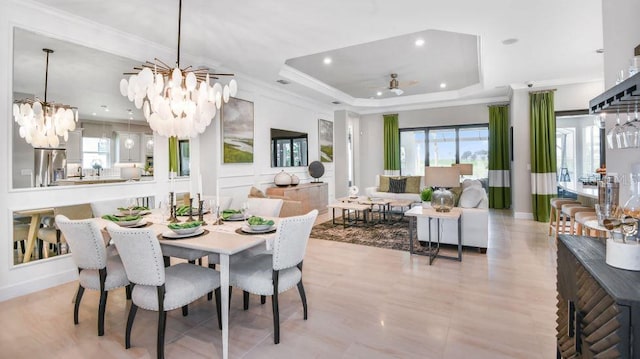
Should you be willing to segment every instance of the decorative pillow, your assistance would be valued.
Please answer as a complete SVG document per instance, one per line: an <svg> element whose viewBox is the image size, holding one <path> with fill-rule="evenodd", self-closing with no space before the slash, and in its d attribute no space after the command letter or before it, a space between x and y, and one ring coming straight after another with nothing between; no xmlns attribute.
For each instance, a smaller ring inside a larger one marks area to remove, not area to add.
<svg viewBox="0 0 640 359"><path fill-rule="evenodd" d="M482 187L474 186L469 186L462 191L459 202L459 207L466 208L476 208L481 202L485 196L485 192Z"/></svg>
<svg viewBox="0 0 640 359"><path fill-rule="evenodd" d="M421 177L419 176L410 176L406 177L406 184L405 193L421 193L420 189Z"/></svg>
<svg viewBox="0 0 640 359"><path fill-rule="evenodd" d="M470 179L466 179L462 182L461 186L463 190L469 187L473 186L482 187L482 183L478 180Z"/></svg>
<svg viewBox="0 0 640 359"><path fill-rule="evenodd" d="M448 189L453 193L454 197L454 206L457 207L459 203L460 196L462 192L462 188L460 187L456 187Z"/></svg>
<svg viewBox="0 0 640 359"><path fill-rule="evenodd" d="M379 175L379 187L378 191L381 192L389 192L390 178L390 177L381 175L380 177Z"/></svg>
<svg viewBox="0 0 640 359"><path fill-rule="evenodd" d="M390 178L389 181L389 192L392 193L405 193L405 191L407 179L405 178L400 179Z"/></svg>
<svg viewBox="0 0 640 359"><path fill-rule="evenodd" d="M248 197L251 198L266 198L266 196L264 192L257 188L252 186Z"/></svg>

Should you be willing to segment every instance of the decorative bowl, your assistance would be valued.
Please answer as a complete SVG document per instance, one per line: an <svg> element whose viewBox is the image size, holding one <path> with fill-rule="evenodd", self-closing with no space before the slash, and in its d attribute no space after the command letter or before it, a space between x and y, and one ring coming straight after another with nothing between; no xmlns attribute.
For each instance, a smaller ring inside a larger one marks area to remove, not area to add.
<svg viewBox="0 0 640 359"><path fill-rule="evenodd" d="M184 235L191 234L197 231L201 228L201 225L198 225L198 226L186 228L170 228L172 231L179 235Z"/></svg>
<svg viewBox="0 0 640 359"><path fill-rule="evenodd" d="M256 225L249 225L250 229L254 231L265 231L271 228L272 226L272 224L260 224Z"/></svg>
<svg viewBox="0 0 640 359"><path fill-rule="evenodd" d="M125 221L115 221L114 223L118 224L119 226L126 227L132 226L138 223L142 218L143 217L139 217L136 219Z"/></svg>

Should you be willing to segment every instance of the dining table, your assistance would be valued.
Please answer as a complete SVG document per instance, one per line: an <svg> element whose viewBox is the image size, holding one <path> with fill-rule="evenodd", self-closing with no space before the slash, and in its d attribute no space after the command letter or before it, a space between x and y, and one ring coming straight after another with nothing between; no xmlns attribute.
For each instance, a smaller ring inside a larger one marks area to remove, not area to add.
<svg viewBox="0 0 640 359"><path fill-rule="evenodd" d="M171 246L190 249L219 254L220 262L217 267L220 272L221 300L222 344L222 355L224 359L228 358L229 346L229 327L228 323L229 315L229 285L230 257L256 246L264 246L269 250L275 237L275 231L270 231L266 233L248 233L243 231L243 226L246 231L246 222L242 220L236 221L216 221L213 215L209 214L204 215L204 219L207 224L201 227L206 230L203 234L197 236L173 239L166 238L162 234L169 234L168 222L166 217L160 210L152 210L149 214L145 215L139 225L152 229L158 238L161 247ZM177 217L181 222L185 222L189 217ZM278 218L269 218L275 221L277 228ZM100 219L106 224L106 220Z"/></svg>

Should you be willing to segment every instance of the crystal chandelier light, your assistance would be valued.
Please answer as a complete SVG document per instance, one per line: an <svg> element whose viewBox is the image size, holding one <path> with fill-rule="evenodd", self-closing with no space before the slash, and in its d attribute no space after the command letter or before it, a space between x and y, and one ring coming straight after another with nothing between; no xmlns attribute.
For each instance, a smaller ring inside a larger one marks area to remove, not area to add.
<svg viewBox="0 0 640 359"><path fill-rule="evenodd" d="M153 62L147 61L140 67L133 68L138 72L124 74L131 75L128 80L123 78L120 83L120 93L135 103L136 108L143 109L144 116L153 130L166 137L193 138L204 132L215 116L223 101L228 102L230 96L235 96L237 92L237 82L233 79L223 86L217 82L212 86L210 80L219 78L216 76L233 76L233 74L221 74L209 73L209 69L205 68L180 67L180 37L182 0L179 0L178 30L178 45L176 67L172 68L156 58Z"/></svg>
<svg viewBox="0 0 640 359"><path fill-rule="evenodd" d="M26 140L26 142L37 148L42 147L58 147L60 143L59 136L63 137L66 142L68 139L68 132L75 129L78 118L78 113L77 108L67 105L59 104L47 101L48 71L49 55L55 51L46 48L42 50L46 53L45 89L44 87L44 101L37 99L27 99L15 101L13 105L13 115L15 120L19 125L19 135Z"/></svg>

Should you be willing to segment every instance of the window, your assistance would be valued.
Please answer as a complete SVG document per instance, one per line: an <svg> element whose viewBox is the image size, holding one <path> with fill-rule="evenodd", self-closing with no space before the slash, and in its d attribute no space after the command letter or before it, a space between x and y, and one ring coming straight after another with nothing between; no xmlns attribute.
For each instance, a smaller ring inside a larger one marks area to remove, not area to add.
<svg viewBox="0 0 640 359"><path fill-rule="evenodd" d="M178 145L179 153L178 151L179 161L178 176L190 176L190 144L189 140L179 140Z"/></svg>
<svg viewBox="0 0 640 359"><path fill-rule="evenodd" d="M82 137L82 149L83 155L82 160L83 164L83 168L92 168L94 163L100 162L102 168L111 168L111 139L104 137L100 138L96 137Z"/></svg>
<svg viewBox="0 0 640 359"><path fill-rule="evenodd" d="M424 175L424 168L427 164L431 166L449 166L455 163L473 163L473 178L488 178L488 125L467 125L425 128L400 130L401 175Z"/></svg>
<svg viewBox="0 0 640 359"><path fill-rule="evenodd" d="M597 120L597 116L589 115L557 115L556 120L556 151L557 179L561 182L578 180L596 176L595 170L600 166L601 156L600 148L601 134L600 129L594 124L594 120Z"/></svg>

